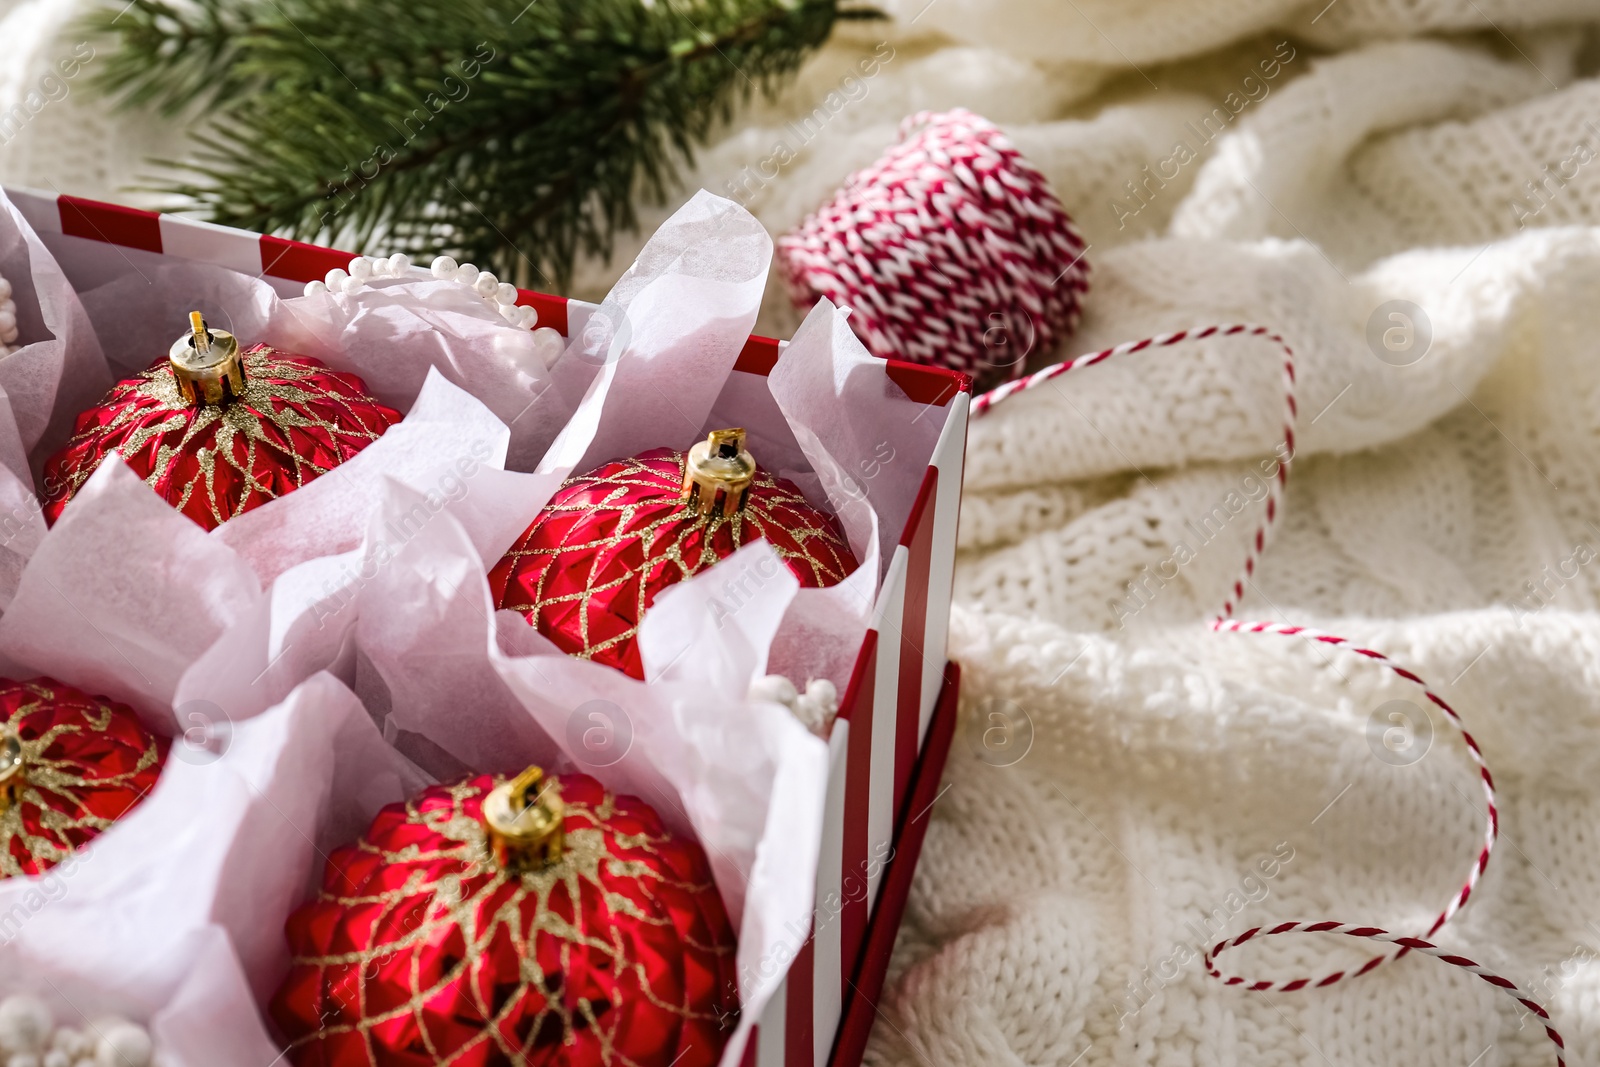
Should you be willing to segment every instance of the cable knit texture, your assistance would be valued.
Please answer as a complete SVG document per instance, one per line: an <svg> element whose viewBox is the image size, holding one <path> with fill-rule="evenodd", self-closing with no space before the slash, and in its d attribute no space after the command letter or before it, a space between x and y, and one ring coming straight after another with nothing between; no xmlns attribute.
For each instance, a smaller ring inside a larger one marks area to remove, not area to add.
<svg viewBox="0 0 1600 1067"><path fill-rule="evenodd" d="M996 121L1051 182L1089 244L1095 283L1065 351L1032 353L1031 365L1165 331L1233 320L1263 323L1285 334L1299 357L1300 443L1283 516L1239 615L1317 625L1380 650L1419 672L1460 711L1497 775L1502 840L1480 889L1439 939L1515 981L1550 1008L1577 1065L1600 1063L1600 484L1600 38L1595 0L1073 0L886 0L890 23L847 26L777 99L758 101L704 152L684 185L736 196L780 235L824 201L846 175L879 157L908 113L965 106ZM1262 995L1223 987L1201 973L1201 949L1269 920L1338 919L1421 933L1454 889L1484 830L1474 773L1458 738L1387 670L1295 639L1209 633L1202 623L1225 597L1258 516L1261 465L1279 439L1279 352L1265 340L1214 339L1113 360L1012 399L972 426L951 646L965 671L960 725L867 1058L872 1067L1548 1065L1554 1058L1538 1026L1473 976L1415 956L1329 989ZM173 130L110 121L76 82L0 151L0 180L122 199L144 156L169 152ZM77 42L65 28L84 0L0 0L0 28L15 57L0 75L1 111ZM1269 980L1316 974L1364 959L1370 946L1294 935L1234 949L1225 968ZM579 269L579 295L601 294L643 239ZM796 323L775 277L761 328L787 334ZM676 205L644 212L649 227Z"/></svg>

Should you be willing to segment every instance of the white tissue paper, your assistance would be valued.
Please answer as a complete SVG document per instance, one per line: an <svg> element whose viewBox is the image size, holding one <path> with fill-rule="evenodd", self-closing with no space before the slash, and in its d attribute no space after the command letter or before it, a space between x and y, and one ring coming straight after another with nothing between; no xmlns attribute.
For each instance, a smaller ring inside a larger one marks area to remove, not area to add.
<svg viewBox="0 0 1600 1067"><path fill-rule="evenodd" d="M828 771L828 748L780 704L749 699L751 682L773 672L846 686L888 561L923 478L942 421L900 392L830 304L816 308L767 379L734 370L764 291L772 244L761 225L733 203L702 192L662 227L601 308L574 317L575 335L552 369L525 360L519 332L461 286L424 279L380 280L357 292L282 300L264 282L221 269L184 263L118 279L82 296L122 375L161 355L191 308L250 343L261 339L361 375L376 398L406 412L406 419L341 468L208 534L160 501L120 462L107 462L37 545L0 623L0 666L44 670L130 703L164 735L227 738L229 748L212 766L171 762L153 796L95 846L97 878L129 896L121 910L75 890L5 949L35 961L62 947L73 921L107 929L100 972L73 987L77 996L144 1020L182 1063L255 1063L266 1046L263 1023L233 1025L243 989L263 1006L284 966L282 924L321 868L309 855L355 839L377 808L434 778L519 770L530 762L593 774L615 792L640 795L672 829L701 841L739 936L741 1026L723 1060L731 1066L797 950L792 931L809 927ZM836 588L804 591L768 544L754 543L659 597L638 634L648 682L561 653L515 613L493 610L486 574L569 474L658 446L683 448L723 425L745 425L758 460L837 515L862 566ZM140 924L184 946L135 959ZM194 826L178 826L179 809L204 809ZM368 771L347 775L342 764L360 756Z"/></svg>
<svg viewBox="0 0 1600 1067"><path fill-rule="evenodd" d="M640 633L649 657L670 664L657 681L643 684L614 669L563 655L514 612L492 612L484 562L456 518L445 515L408 544L368 590L385 610L361 610L357 654L374 665L382 692L366 703L389 708L384 733L433 773L450 778L470 770L511 772L531 763L595 775L615 792L638 795L656 809L673 833L692 833L702 844L738 935L742 1035L755 1022L795 953L791 931L809 924L828 770L827 747L781 706L746 701L749 681L765 672L766 650L797 588L793 576L764 541L752 544L658 600ZM752 593L730 614L715 611L724 580L740 581ZM683 657L666 651L688 635ZM392 507L404 511L408 498L398 490Z"/></svg>
<svg viewBox="0 0 1600 1067"><path fill-rule="evenodd" d="M68 436L74 415L95 403L112 382L98 339L72 286L45 247L14 205L0 192L0 274L11 283L17 310L20 350L0 361L0 389L9 402L9 418L0 420L0 459L20 478L28 477L27 468L14 466L18 442L22 452L31 452L37 446L58 447Z"/></svg>
<svg viewBox="0 0 1600 1067"><path fill-rule="evenodd" d="M35 480L29 452L64 444L76 412L93 404L113 381L93 329L70 283L18 210L0 192L0 276L11 285L21 348L0 360L0 611L9 604L22 570L47 530L34 490Z"/></svg>
<svg viewBox="0 0 1600 1067"><path fill-rule="evenodd" d="M175 740L157 784L143 801L85 848L41 877L0 880L0 992L26 991L47 999L59 1019L89 1020L108 1014L149 1021L159 1051L171 1067L268 1067L280 1057L256 1007L271 997L289 966L282 921L319 883L327 852L364 831L377 811L424 786L426 778L383 741L355 695L327 674L316 674L297 688L287 700L246 723L213 723L209 730Z"/></svg>
<svg viewBox="0 0 1600 1067"><path fill-rule="evenodd" d="M95 384L33 418L27 438L35 471L115 377L131 375L165 351L191 308L250 343L263 339L350 371L343 347L371 360L360 368L371 390L410 415L347 465L208 534L161 500L116 457L104 463L48 534L33 495L21 438L0 399L0 509L14 495L27 502L26 525L0 524L0 548L26 547L10 568L0 559L0 671L16 678L46 673L131 704L155 733L177 739L156 791L86 852L61 868L71 885L47 876L0 883L0 917L23 915L26 928L3 938L0 986L50 997L60 1018L89 1020L113 1012L148 1022L169 1064L271 1064L281 1058L259 1014L288 963L283 920L311 892L324 852L362 833L379 806L412 794L429 780L383 740L363 706L323 668L355 676L346 637L363 573L337 567L362 546L378 503L391 487L415 486L423 510L399 517L401 531L451 509L470 517L486 551L499 551L522 529L528 475L504 493L484 484L506 460L507 425L446 376L452 372L483 393L505 392L503 375L520 351L503 337L526 334L438 283L422 283L431 318L357 307L338 331L257 280L220 268L181 263L130 273L78 298L20 219L0 215L1 272L24 250L32 272L14 275L25 340L40 333L34 318L81 344L40 343L0 360L0 383L32 360L32 375ZM119 356L110 372L90 331L91 315ZM552 440L564 419L545 411L545 435ZM384 302L362 293L346 303Z"/></svg>
<svg viewBox="0 0 1600 1067"><path fill-rule="evenodd" d="M261 595L259 580L242 558L154 494L117 456L111 456L90 478L30 559L12 603L0 620L0 651L6 658L132 705L172 735L171 700L180 673Z"/></svg>
<svg viewBox="0 0 1600 1067"><path fill-rule="evenodd" d="M306 622L291 610L310 599L322 624L330 601L343 604L373 565L370 554L351 567L381 480L392 477L424 493L435 511L441 495L453 503L465 477L510 460L520 432L559 441L537 468L544 477L519 501L505 501L505 492L466 494L467 506L509 504L530 517L564 475L610 456L635 453L658 444L686 444L702 432L751 324L770 255L770 241L755 220L728 202L703 193L669 221L556 365L571 380L591 379L578 418L550 402L552 376L540 379L499 351L506 336L524 337L461 285L430 280L377 282L356 293L283 300L265 282L221 268L183 262L128 274L86 293L82 303L107 337L117 339L112 356L118 374L132 373L162 351L187 310L196 309L249 342L258 338L361 374L377 398L409 410L429 377L443 374L511 412L510 440L486 457L479 441L424 439L419 411L356 459L297 492L226 523L210 536L241 555L270 594L264 604L226 554L189 568L173 545L189 541L180 516L161 516L128 477L97 485L95 523L81 523L28 579L28 595L0 629L0 653L14 659L47 661L58 674L94 672L83 660L106 655L153 662L138 691L110 694L151 707L172 700L175 674L241 615L276 617L264 663L278 680L236 715L250 714L273 702L310 671L334 664L340 631L317 626L320 652L284 636ZM121 594L157 583L185 610L151 616ZM870 566L840 589L804 602L854 601L854 616L865 616L862 590L877 569ZM858 554L873 554L855 504L831 491ZM98 552L99 534L125 527L149 532L148 544L111 539ZM296 588L273 586L283 572L320 558ZM432 420L448 436L465 404ZM63 639L96 629L90 642Z"/></svg>
<svg viewBox="0 0 1600 1067"><path fill-rule="evenodd" d="M486 576L499 554L485 554L471 519L450 515L403 545L363 592L356 637L357 687L370 708L383 708L385 735L434 774L516 770L530 762L595 774L610 788L646 799L675 832L693 832L704 847L737 931L742 1022L724 1060L731 1065L798 948L791 933L810 924L828 766L826 746L779 704L749 700L750 683L771 671L831 680L844 691L883 575L882 532L903 529L943 422L905 396L857 341L838 308L818 306L767 379L733 371L763 289L771 246L755 221L725 201L704 194L658 233L606 303L587 318L573 347L604 355L586 397L536 470L557 477L659 446L685 448L718 426L744 425L759 463L798 483L814 502L838 515L862 567L832 590L804 590L768 544L754 543L660 596L640 627L639 642L648 682L563 654L516 613L494 610ZM708 228L731 242L726 264L703 241ZM397 516L416 506L413 496L397 487L387 507ZM541 506L555 485L539 486Z"/></svg>
<svg viewBox="0 0 1600 1067"><path fill-rule="evenodd" d="M104 463L47 534L39 521L27 554L32 563L7 584L5 554L0 551L0 661L27 662L58 675L76 677L155 716L171 708L181 675L215 644L209 663L235 669L245 658L258 665L241 704L220 703L227 717L241 719L268 707L315 670L350 666L340 643L345 630L320 624L363 583L361 568L349 566L387 480L412 486L425 495L430 515L443 508L520 507L521 501L465 490L505 464L509 432L480 397L504 404L544 390L549 376L518 361L527 330L509 326L487 304L458 285L431 280L393 281L352 294L282 300L267 282L219 267L179 262L127 273L82 295L77 317L97 327L116 377L132 375L166 352L194 309L250 346L260 340L361 376L370 393L408 416L353 459L302 488L205 532L166 504L116 460ZM519 422L552 440L568 415L549 404L532 408ZM98 401L111 376L102 369L96 390L77 402L85 409ZM50 355L56 374L66 376L68 354L58 345ZM0 470L0 509L6 504L7 482ZM497 521L486 515L475 527L493 531ZM37 468L48 454L41 448L32 457ZM286 571L296 571L297 581L278 582ZM20 491L36 512L30 489ZM25 353L0 361L1 370Z"/></svg>

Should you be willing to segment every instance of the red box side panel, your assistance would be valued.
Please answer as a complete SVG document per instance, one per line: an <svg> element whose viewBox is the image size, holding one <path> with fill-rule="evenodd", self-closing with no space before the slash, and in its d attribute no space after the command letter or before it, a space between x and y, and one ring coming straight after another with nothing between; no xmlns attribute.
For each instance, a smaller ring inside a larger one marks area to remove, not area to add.
<svg viewBox="0 0 1600 1067"><path fill-rule="evenodd" d="M931 810L940 793L940 783L955 728L960 671L955 663L946 666L944 687L931 721L917 775L900 817L895 849L884 875L884 881L859 968L847 986L843 1015L829 1063L830 1067L860 1067L869 1033L879 1013L877 1008L897 934L910 893L913 876L931 818Z"/></svg>

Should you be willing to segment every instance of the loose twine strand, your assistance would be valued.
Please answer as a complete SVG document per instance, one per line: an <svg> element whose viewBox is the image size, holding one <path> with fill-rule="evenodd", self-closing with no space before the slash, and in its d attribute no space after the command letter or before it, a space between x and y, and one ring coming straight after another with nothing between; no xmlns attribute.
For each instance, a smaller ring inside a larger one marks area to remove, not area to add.
<svg viewBox="0 0 1600 1067"><path fill-rule="evenodd" d="M1294 351L1281 335L1260 324L1232 324L1177 331L1088 353L1001 386L973 400L972 417L982 417L1000 402L1045 384L1062 375L1145 350L1216 337L1261 337L1276 343L1283 352L1284 418L1278 470L1271 482L1260 522L1249 542L1243 567L1219 613L1210 623L1212 632L1266 634L1300 638L1322 645L1342 649L1380 665L1421 690L1428 701L1441 710L1462 739L1471 760L1476 765L1485 799L1486 827L1483 843L1458 891L1453 894L1422 937L1396 934L1374 926L1325 921L1295 921L1256 927L1216 943L1202 957L1207 973L1225 984L1262 992L1321 988L1368 973L1383 964L1415 950L1472 973L1501 990L1539 1018L1556 1050L1557 1067L1564 1067L1564 1040L1551 1023L1548 1012L1509 980L1460 955L1450 953L1425 939L1434 936L1467 902L1486 869L1498 836L1499 818L1493 779L1479 746L1454 708L1418 675L1379 652L1325 631L1267 621L1241 621L1233 617L1277 520L1294 455L1297 414ZM1222 972L1214 961L1224 952L1258 938L1296 933L1326 933L1396 945L1399 951L1376 954L1355 969L1336 971L1318 978L1299 978L1286 981L1251 980Z"/></svg>

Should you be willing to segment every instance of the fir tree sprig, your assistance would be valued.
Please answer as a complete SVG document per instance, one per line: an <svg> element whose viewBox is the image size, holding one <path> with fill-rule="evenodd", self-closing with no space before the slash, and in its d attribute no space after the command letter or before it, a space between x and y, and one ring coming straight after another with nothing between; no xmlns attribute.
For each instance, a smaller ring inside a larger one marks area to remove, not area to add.
<svg viewBox="0 0 1600 1067"><path fill-rule="evenodd" d="M136 0L125 9L119 0L96 17L95 31L119 38L99 82L129 105L202 118L195 155L162 190L180 195L215 222L314 241L385 245L422 255L445 251L525 284L564 285L577 254L607 254L616 233L636 227L635 198L659 202L709 133L755 90L770 92L829 36L839 18L876 17L875 12L840 8L838 0L309 0Z"/></svg>

